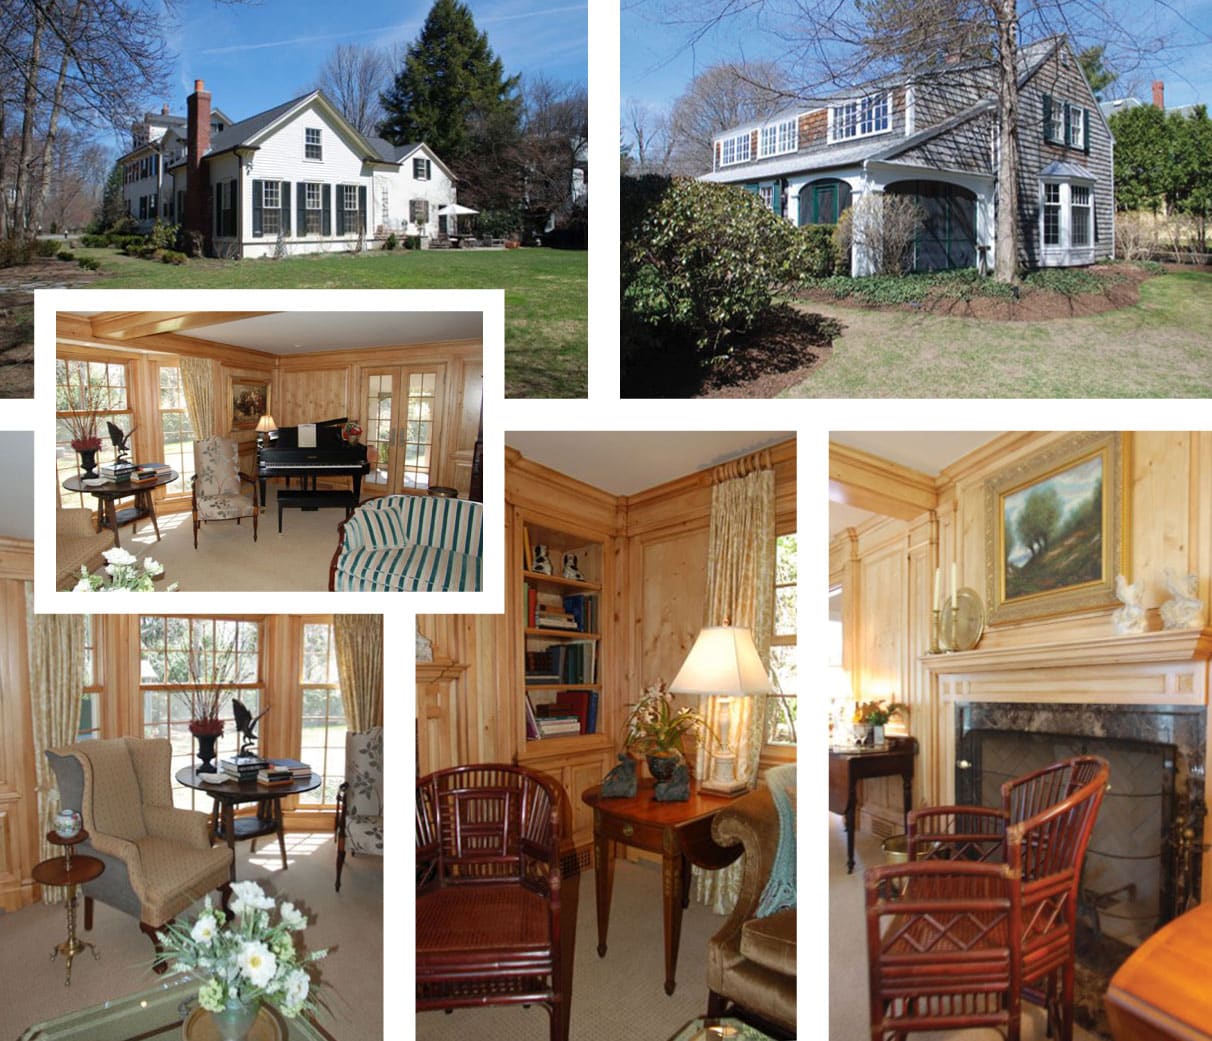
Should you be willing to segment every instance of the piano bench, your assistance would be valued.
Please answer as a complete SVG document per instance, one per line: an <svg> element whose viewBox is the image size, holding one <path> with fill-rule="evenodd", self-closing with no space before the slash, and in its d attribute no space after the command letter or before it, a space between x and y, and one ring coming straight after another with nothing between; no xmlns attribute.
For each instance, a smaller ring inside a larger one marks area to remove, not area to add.
<svg viewBox="0 0 1212 1041"><path fill-rule="evenodd" d="M282 533L282 510L289 507L311 510L328 507L344 507L346 519L350 517L358 504L353 492L346 490L303 490L281 489L277 492L278 532Z"/></svg>

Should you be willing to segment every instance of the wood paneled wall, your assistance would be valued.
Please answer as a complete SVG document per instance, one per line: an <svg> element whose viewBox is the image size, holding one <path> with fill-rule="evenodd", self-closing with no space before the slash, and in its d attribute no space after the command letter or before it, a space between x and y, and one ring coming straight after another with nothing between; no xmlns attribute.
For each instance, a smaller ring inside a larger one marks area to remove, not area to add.
<svg viewBox="0 0 1212 1041"><path fill-rule="evenodd" d="M961 585L985 591L985 482L1005 467L1074 436L1067 433L1010 433L999 438L948 467L936 480L937 508L910 519L882 519L835 537L830 546L830 582L843 584L847 668L857 697L894 697L911 705L908 729L922 744L913 796L918 805L938 800L944 771L953 770L953 750L938 745L936 724L938 710L934 684L917 659L928 647L933 574L938 565L946 576L954 561ZM1199 595L1207 604L1212 589L1212 432L1150 432L1128 434L1124 441L1130 523L1126 536L1129 580L1143 582L1151 629L1162 627L1156 609L1169 597L1164 586L1165 567L1199 575ZM1112 607L989 627L980 648L992 650L1104 637L1111 631ZM868 785L864 821L879 832L901 831L899 786ZM899 468L888 465L890 481ZM894 508L904 508L901 495Z"/></svg>
<svg viewBox="0 0 1212 1041"><path fill-rule="evenodd" d="M26 582L33 579L33 543L0 537L0 910L15 910L34 899L30 870L39 858L35 769L33 762L29 694Z"/></svg>

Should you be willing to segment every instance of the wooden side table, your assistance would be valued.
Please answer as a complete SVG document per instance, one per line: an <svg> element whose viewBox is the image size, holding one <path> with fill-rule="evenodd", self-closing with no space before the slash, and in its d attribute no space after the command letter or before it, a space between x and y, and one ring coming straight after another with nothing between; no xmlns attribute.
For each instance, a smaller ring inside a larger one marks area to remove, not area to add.
<svg viewBox="0 0 1212 1041"><path fill-rule="evenodd" d="M104 862L94 857L83 855L72 856L72 847L88 839L88 832L82 829L72 838L63 838L53 831L47 834L47 840L54 845L63 846L65 851L63 856L51 858L38 863L32 871L32 876L39 884L66 887L67 939L55 946L51 956L52 962L60 954L64 954L66 965L65 986L70 986L72 960L86 948L91 949L94 959L100 958L94 943L80 940L76 934L77 886L100 876L104 870Z"/></svg>
<svg viewBox="0 0 1212 1041"><path fill-rule="evenodd" d="M662 855L665 968L665 994L672 995L676 986L675 976L683 910L689 903L690 864L714 870L724 867L741 857L742 845L722 847L711 838L712 818L735 800L700 793L692 783L690 799L684 802L659 802L653 798L654 781L642 782L636 796L629 798L601 798L599 785L584 791L581 800L593 809L595 878L599 957L605 957L614 866L610 845L613 841Z"/></svg>
<svg viewBox="0 0 1212 1041"><path fill-rule="evenodd" d="M905 828L907 832L907 818L912 806L912 783L914 771L914 759L917 753L917 740L911 737L890 738L886 749L829 749L829 810L844 816L847 841L847 872L852 873L854 865L854 836L857 805L857 785L861 779L900 775L902 779Z"/></svg>

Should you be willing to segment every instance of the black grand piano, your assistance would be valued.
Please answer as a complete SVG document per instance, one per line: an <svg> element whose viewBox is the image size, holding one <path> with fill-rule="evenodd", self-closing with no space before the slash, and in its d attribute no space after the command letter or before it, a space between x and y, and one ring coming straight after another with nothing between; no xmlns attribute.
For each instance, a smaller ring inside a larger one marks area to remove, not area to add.
<svg viewBox="0 0 1212 1041"><path fill-rule="evenodd" d="M347 420L343 417L314 423L314 445L300 446L300 427L282 427L269 432L267 441L257 443L257 472L261 507L266 505L266 480L272 477L302 478L302 488L315 488L317 477L349 476L352 480L353 502L359 502L362 476L370 470L365 444L349 444L342 438L341 431Z"/></svg>

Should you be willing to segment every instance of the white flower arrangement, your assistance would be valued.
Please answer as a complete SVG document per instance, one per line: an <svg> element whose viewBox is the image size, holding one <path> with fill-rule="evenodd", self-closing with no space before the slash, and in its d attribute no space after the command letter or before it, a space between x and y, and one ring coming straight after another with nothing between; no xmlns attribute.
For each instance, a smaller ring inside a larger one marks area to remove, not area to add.
<svg viewBox="0 0 1212 1041"><path fill-rule="evenodd" d="M137 557L119 546L102 552L107 563L103 570L109 577L108 583L101 573L89 574L86 566L82 565L78 582L73 588L73 592L154 591L154 579L163 574L164 566L150 556L144 558L141 570ZM179 583L171 583L166 591L176 591Z"/></svg>
<svg viewBox="0 0 1212 1041"><path fill-rule="evenodd" d="M210 895L194 923L171 924L157 934L163 949L156 962L171 962L177 970L189 971L201 980L198 996L199 1004L210 1012L222 1012L230 1001L248 1005L264 1001L278 1008L284 1016L291 1018L317 1008L316 985L305 967L327 956L327 949L304 953L296 947L295 934L301 934L307 925L307 917L289 901L284 901L274 916L276 902L253 881L233 882L230 906L236 918L229 924L223 911L213 906Z"/></svg>

